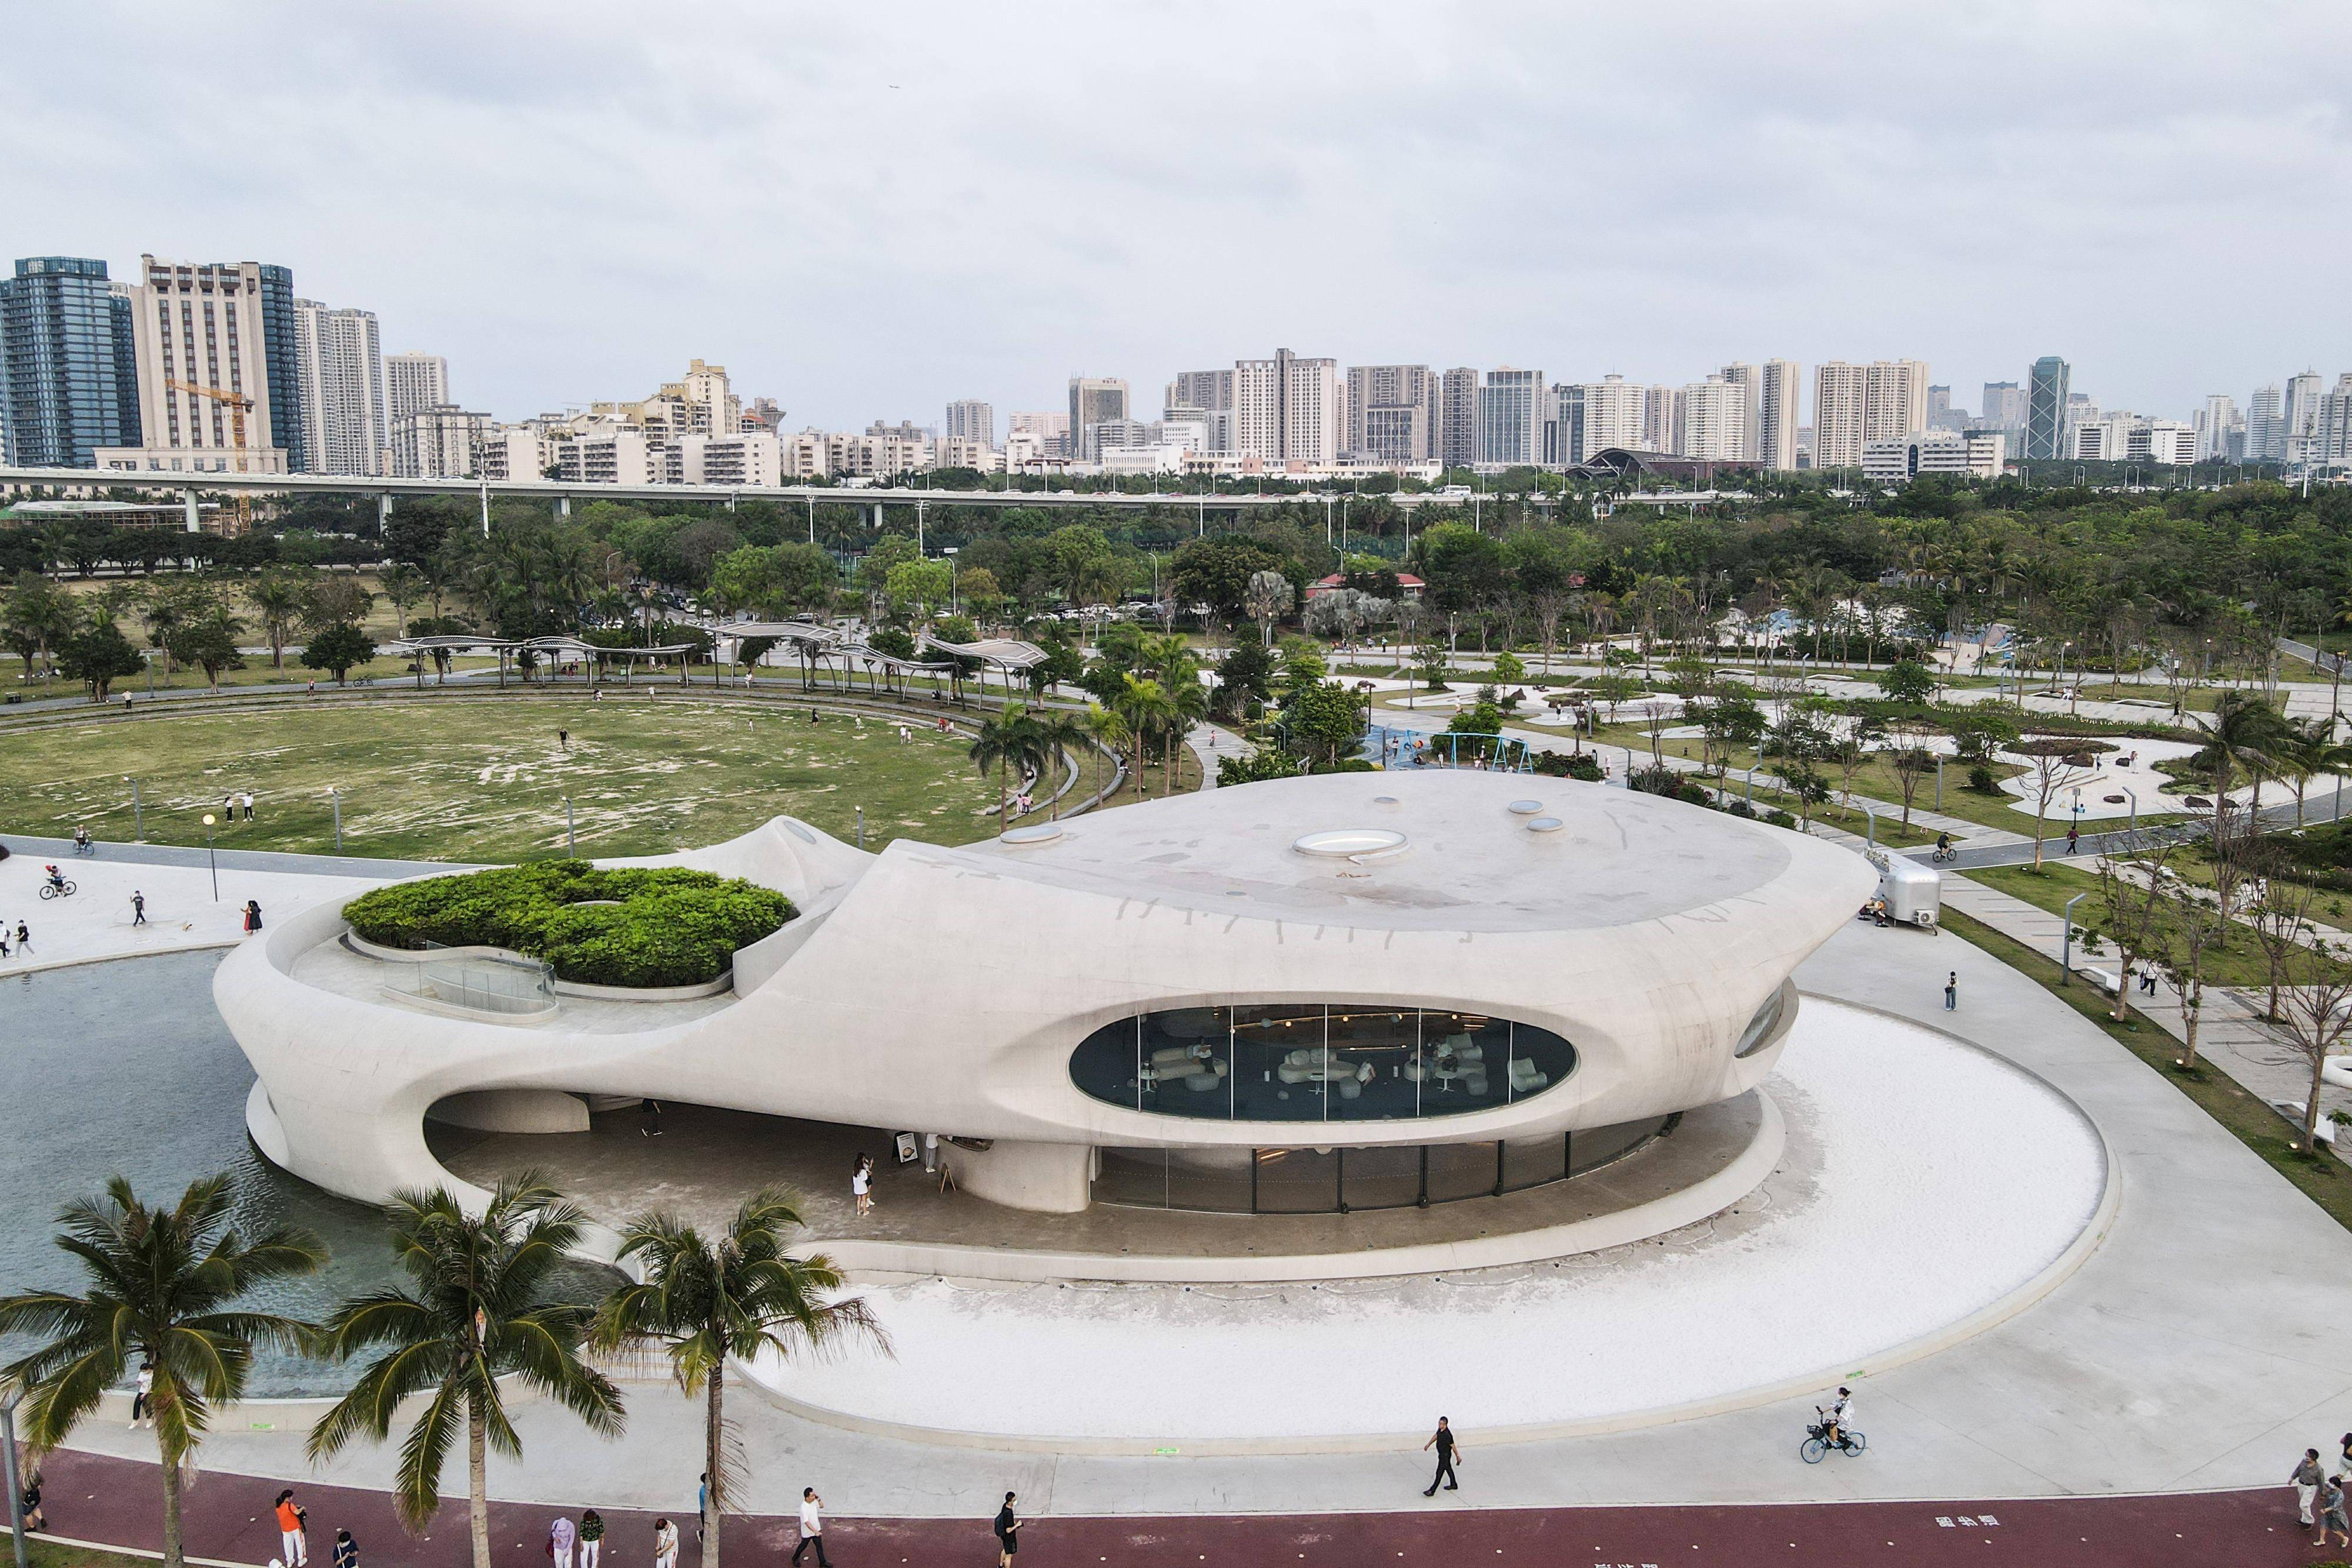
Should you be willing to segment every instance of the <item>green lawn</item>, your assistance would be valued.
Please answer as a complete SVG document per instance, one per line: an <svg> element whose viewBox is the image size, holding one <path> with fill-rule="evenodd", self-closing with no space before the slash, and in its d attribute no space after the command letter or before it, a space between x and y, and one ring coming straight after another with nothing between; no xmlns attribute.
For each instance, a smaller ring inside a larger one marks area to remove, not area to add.
<svg viewBox="0 0 2352 1568"><path fill-rule="evenodd" d="M2014 896L2047 912L2063 915L2067 900L2083 892L2092 894L2074 909L2078 925L2096 924L2102 906L2098 876L2093 872L2047 859L2038 873L2031 865L1976 868L1960 873L1969 879ZM2226 945L2207 956L2207 977L2210 983L2240 988L2263 988L2270 983L2263 953L2241 923L2233 922L2233 931Z"/></svg>
<svg viewBox="0 0 2352 1568"><path fill-rule="evenodd" d="M994 832L993 791L964 758L967 741L919 729L902 746L892 725L831 716L811 727L804 709L641 694L598 702L531 696L399 698L98 720L16 732L0 744L0 829L62 836L82 822L103 841L134 836L130 775L137 775L149 841L195 845L206 841L200 818L235 789L257 794L257 820L215 828L220 846L323 852L334 844L330 786L341 788L345 852L398 858L504 862L564 852L566 796L572 799L581 852L606 855L653 853L720 841L782 812L853 840L862 805L869 849L901 836L960 844Z"/></svg>
<svg viewBox="0 0 2352 1568"><path fill-rule="evenodd" d="M152 1568L158 1559L68 1544L47 1538L37 1532L27 1531L26 1542L28 1568ZM0 1518L0 1543L10 1540L5 1518ZM12 1548L0 1546L2 1552Z"/></svg>
<svg viewBox="0 0 2352 1568"><path fill-rule="evenodd" d="M273 667L268 653L248 656L244 668L224 672L219 685L224 688L315 682L323 688L334 685L331 674L302 667L299 661L299 641L285 649L283 668ZM210 685L201 670L177 666L166 676L160 659L151 662L152 680L144 674L118 680L109 696L118 706L122 696L143 697L152 690L201 690ZM26 701L88 696L84 684L52 675L26 680L23 661L10 656L5 663L0 690L21 695ZM347 673L351 685L412 683L408 660L382 656ZM467 657L453 661L452 671L470 669L495 670L495 658ZM133 636L134 646L144 647L143 637ZM425 677L429 685L434 677L429 666Z"/></svg>

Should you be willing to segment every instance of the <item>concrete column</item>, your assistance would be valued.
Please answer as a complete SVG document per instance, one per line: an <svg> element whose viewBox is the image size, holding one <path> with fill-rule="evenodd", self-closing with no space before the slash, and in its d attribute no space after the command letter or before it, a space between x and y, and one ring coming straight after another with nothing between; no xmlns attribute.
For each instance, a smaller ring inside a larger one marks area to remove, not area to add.
<svg viewBox="0 0 2352 1568"><path fill-rule="evenodd" d="M1089 1207L1094 1154L1091 1145L1013 1142L999 1139L984 1153L943 1144L942 1154L950 1162L957 1186L973 1196L1011 1207L1047 1213L1076 1213Z"/></svg>
<svg viewBox="0 0 2352 1568"><path fill-rule="evenodd" d="M380 530L387 530L393 514L394 497L389 491L378 496Z"/></svg>
<svg viewBox="0 0 2352 1568"><path fill-rule="evenodd" d="M558 519L568 520L571 514L570 499L567 494L555 497L555 515Z"/></svg>
<svg viewBox="0 0 2352 1568"><path fill-rule="evenodd" d="M191 489L181 492L184 511L184 531L192 534L201 532L201 527L196 492Z"/></svg>

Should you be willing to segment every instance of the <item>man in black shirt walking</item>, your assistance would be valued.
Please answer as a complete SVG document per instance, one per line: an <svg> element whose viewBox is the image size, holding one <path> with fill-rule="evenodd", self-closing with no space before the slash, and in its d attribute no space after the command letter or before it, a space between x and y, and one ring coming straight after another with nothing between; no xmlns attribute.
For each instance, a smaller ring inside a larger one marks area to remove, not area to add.
<svg viewBox="0 0 2352 1568"><path fill-rule="evenodd" d="M1434 1448L1436 1454L1436 1469L1430 1486L1424 1492L1424 1497L1433 1497L1441 1480L1447 1490L1459 1490L1454 1474L1454 1460L1460 1447L1446 1417L1441 1416L1432 1438L1424 1444L1423 1452Z"/></svg>

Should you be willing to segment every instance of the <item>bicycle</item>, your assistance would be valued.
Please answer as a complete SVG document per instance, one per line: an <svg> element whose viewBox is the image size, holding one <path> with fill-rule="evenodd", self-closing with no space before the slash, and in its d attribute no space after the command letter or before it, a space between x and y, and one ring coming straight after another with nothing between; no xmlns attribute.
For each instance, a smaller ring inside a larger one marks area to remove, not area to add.
<svg viewBox="0 0 2352 1568"><path fill-rule="evenodd" d="M1932 852L1931 862L1940 864L1955 860L1959 850L1955 847L1939 847Z"/></svg>
<svg viewBox="0 0 2352 1568"><path fill-rule="evenodd" d="M1807 1425L1807 1437L1801 1447L1801 1456L1806 1464L1818 1464L1832 1448L1851 1456L1859 1456L1866 1449L1867 1440L1864 1434L1856 1430L1842 1429L1834 1442L1827 1437L1831 1424L1825 1419L1819 1423Z"/></svg>
<svg viewBox="0 0 2352 1568"><path fill-rule="evenodd" d="M78 884L69 879L52 882L44 882L39 887L38 895L41 900L46 901L72 896L78 890Z"/></svg>

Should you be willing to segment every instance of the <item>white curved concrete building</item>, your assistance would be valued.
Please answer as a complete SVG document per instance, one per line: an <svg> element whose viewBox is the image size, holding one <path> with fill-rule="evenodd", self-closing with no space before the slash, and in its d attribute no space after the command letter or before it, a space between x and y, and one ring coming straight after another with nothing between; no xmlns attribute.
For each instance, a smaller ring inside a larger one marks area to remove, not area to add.
<svg viewBox="0 0 2352 1568"><path fill-rule="evenodd" d="M385 990L397 965L352 950L337 906L303 913L236 952L216 972L216 1003L258 1074L248 1124L264 1152L307 1179L361 1200L448 1178L425 1145L425 1114L508 1132L583 1130L594 1096L640 1096L958 1138L957 1173L966 1191L1014 1207L1068 1212L1101 1197L1199 1208L1294 1212L1428 1202L1555 1181L1640 1142L1677 1113L1745 1093L1770 1071L1797 1006L1790 972L1855 911L1874 883L1863 858L1802 836L1643 794L1524 775L1446 771L1333 775L1218 790L1108 811L957 850L903 841L870 856L786 818L715 848L662 859L775 886L800 912L781 932L739 953L729 991L656 1001L567 995L537 1018L499 1017Z"/></svg>

